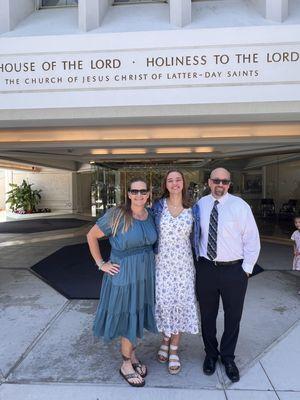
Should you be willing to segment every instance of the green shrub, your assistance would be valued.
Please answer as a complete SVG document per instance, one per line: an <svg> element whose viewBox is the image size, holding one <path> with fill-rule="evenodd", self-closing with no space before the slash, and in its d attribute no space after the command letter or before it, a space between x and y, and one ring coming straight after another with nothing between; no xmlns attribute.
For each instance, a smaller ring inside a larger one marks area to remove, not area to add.
<svg viewBox="0 0 300 400"><path fill-rule="evenodd" d="M30 187L34 184L30 184L24 180L20 186L19 185L12 183L10 185L12 189L7 193L9 196L5 203L10 203L10 209L14 212L18 212L22 211L28 213L37 212L36 208L41 198L40 192L43 190L34 190Z"/></svg>

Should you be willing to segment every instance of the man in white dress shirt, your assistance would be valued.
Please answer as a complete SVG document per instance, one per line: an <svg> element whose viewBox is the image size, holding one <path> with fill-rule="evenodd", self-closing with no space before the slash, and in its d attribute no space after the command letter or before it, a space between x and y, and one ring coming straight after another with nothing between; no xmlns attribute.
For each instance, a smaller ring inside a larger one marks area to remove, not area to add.
<svg viewBox="0 0 300 400"><path fill-rule="evenodd" d="M219 354L227 375L231 381L235 382L239 381L239 372L234 361L234 354L239 332L239 328L248 279L259 256L260 246L259 233L251 209L247 203L240 198L227 193L230 186L230 172L223 168L218 168L212 171L208 183L212 193L199 199L201 232L200 243L200 258L196 264L196 287L200 308L202 333L206 355L203 365L204 374L210 375L215 372L216 364ZM220 298L222 299L224 314L224 330L220 344L220 350L218 350L218 343L216 337L216 322Z"/></svg>

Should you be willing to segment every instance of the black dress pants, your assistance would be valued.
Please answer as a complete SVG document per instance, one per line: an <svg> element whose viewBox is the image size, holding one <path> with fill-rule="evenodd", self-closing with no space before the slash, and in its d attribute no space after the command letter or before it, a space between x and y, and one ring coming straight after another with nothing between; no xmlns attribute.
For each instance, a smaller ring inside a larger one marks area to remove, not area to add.
<svg viewBox="0 0 300 400"><path fill-rule="evenodd" d="M248 282L248 277L242 267L242 261L235 264L229 265L216 266L213 262L202 257L196 263L196 289L200 307L202 335L207 356L217 358L219 354L222 360L233 360L239 332L239 327L243 309L244 300ZM216 322L219 306L220 297L222 299L224 314L224 331L221 340L219 352L218 348L218 344L216 336Z"/></svg>

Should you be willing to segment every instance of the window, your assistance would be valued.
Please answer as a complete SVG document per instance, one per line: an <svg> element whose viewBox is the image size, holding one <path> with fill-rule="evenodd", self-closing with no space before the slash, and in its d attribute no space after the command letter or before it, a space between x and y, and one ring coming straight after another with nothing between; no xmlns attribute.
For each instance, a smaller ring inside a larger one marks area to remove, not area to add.
<svg viewBox="0 0 300 400"><path fill-rule="evenodd" d="M126 4L130 4L147 3L167 3L168 0L114 0L114 5Z"/></svg>
<svg viewBox="0 0 300 400"><path fill-rule="evenodd" d="M78 4L78 0L41 0L39 3L39 7L41 8L56 7L75 6L79 5Z"/></svg>

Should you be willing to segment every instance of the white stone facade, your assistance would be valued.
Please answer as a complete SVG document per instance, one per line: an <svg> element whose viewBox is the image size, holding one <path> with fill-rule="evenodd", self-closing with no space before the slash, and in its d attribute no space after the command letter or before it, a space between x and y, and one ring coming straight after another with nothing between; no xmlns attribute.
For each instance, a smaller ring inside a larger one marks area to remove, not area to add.
<svg viewBox="0 0 300 400"><path fill-rule="evenodd" d="M219 160L239 160L236 169L253 170L267 168L264 172L264 195L276 197L280 203L284 201L282 194L268 183L274 175L271 165L294 162L298 169L300 105L300 0L209 0L129 1L124 4L117 4L112 0L78 0L78 6L41 7L41 2L33 0L0 0L0 158L11 162L28 163L46 168L61 168L69 176L65 196L59 200L62 208L69 202L73 211L87 208L90 177L86 171L73 178L84 164L92 159L101 162L125 160L199 159L199 165L209 168ZM277 178L287 181L291 170L287 167ZM291 187L285 196L299 192ZM170 147L169 154L160 150Z"/></svg>
<svg viewBox="0 0 300 400"><path fill-rule="evenodd" d="M2 32L12 30L21 21L34 11L40 9L43 3L41 0L1 0L1 28ZM78 25L82 30L87 31L99 27L108 12L110 6L114 5L114 0L78 0ZM250 0L265 19L282 22L287 18L289 11L289 0ZM180 27L190 24L193 16L192 0L170 0L164 2L169 10L169 15L170 23ZM226 2L226 0L207 0L203 3L217 3L221 1ZM63 2L56 2L59 4L72 4L77 2ZM138 1L134 2L129 0L128 5L139 3Z"/></svg>
<svg viewBox="0 0 300 400"><path fill-rule="evenodd" d="M0 63L55 60L59 55L68 60L85 58L84 72L70 68L53 75L51 70L40 70L33 74L22 74L30 80L22 86L4 83L4 78L15 80L21 75L8 72L0 75L0 89L5 92L0 101L0 120L3 126L95 124L108 125L119 123L137 123L140 117L155 123L156 118L172 124L177 114L190 123L217 122L228 122L228 115L234 115L233 121L282 120L299 120L299 60L283 62L284 54L299 54L300 20L300 1L274 0L270 1L240 0L213 0L189 2L185 0L172 0L168 3L113 5L110 0L79 0L78 7L55 8L35 10L33 1L18 0L22 7L13 8L14 1L1 0L2 29L8 31L0 36ZM123 54L128 59L140 58L134 68L125 65L119 76L158 73L161 69L166 77L169 72L224 74L229 70L249 76L226 79L210 77L199 79L159 79L146 82L113 82L114 86L69 83L65 86L53 83L39 85L32 83L32 79L47 79L70 78L78 72L90 79L103 79L112 72L112 68L89 68L89 59L116 58ZM197 54L211 54L206 66L175 68L145 68L147 54L157 57L185 57L188 53ZM231 57L229 64L217 64L212 55L226 53L232 55L237 51L246 55L258 52L260 58L256 64L252 60L241 63ZM266 60L268 48L275 59ZM15 120L10 119L10 110L14 110ZM253 76L258 68L259 77Z"/></svg>
<svg viewBox="0 0 300 400"><path fill-rule="evenodd" d="M64 211L67 213L77 210L76 189L77 191L77 175L78 174L59 170L53 170L43 168L36 173L35 172L13 171L7 171L6 176L6 187L10 190L9 184L12 183L20 185L24 179L29 183L33 184L32 189L41 190L41 200L37 208L49 208L53 211ZM9 204L4 208L9 209Z"/></svg>

